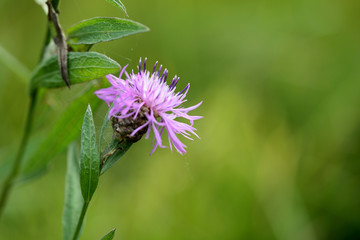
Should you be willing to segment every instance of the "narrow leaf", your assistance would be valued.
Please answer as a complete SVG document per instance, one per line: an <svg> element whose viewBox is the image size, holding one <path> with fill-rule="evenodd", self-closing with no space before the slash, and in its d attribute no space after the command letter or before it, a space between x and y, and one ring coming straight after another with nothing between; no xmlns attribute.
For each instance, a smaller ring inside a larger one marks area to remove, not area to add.
<svg viewBox="0 0 360 240"><path fill-rule="evenodd" d="M83 83L91 80L105 76L105 75L119 71L120 67L118 63L104 55L94 52L73 52L68 54L69 79L71 84ZM61 76L58 64L57 55L47 60L39 65L35 70L31 79L30 91L32 91L39 87L54 88L66 86Z"/></svg>
<svg viewBox="0 0 360 240"><path fill-rule="evenodd" d="M79 157L79 153L77 149L77 144L73 143L74 144L69 145L68 151L67 162L67 170L65 180L65 199L64 204L63 219L62 223L63 227L63 240L71 240L74 234L79 217L81 213L83 203L83 199L81 195L80 182Z"/></svg>
<svg viewBox="0 0 360 240"><path fill-rule="evenodd" d="M120 0L105 0L110 3L111 3L116 6L121 8L125 13L127 16L128 16L125 6Z"/></svg>
<svg viewBox="0 0 360 240"><path fill-rule="evenodd" d="M113 140L113 141L109 143L106 150L103 153L101 158L103 162L102 161L101 175L105 173L108 170L125 154L127 150L131 147L132 143L124 141L122 142L116 141L118 140Z"/></svg>
<svg viewBox="0 0 360 240"><path fill-rule="evenodd" d="M2 46L0 44L0 64L5 67L7 68L15 74L18 78L15 78L19 80L24 84L28 84L31 74L27 67L25 66L16 58Z"/></svg>
<svg viewBox="0 0 360 240"><path fill-rule="evenodd" d="M112 18L98 17L96 18L89 19L81 22L72 27L68 30L69 34L68 36L68 40L70 44L93 44L101 42L114 40L130 35L148 31L149 28L137 22L130 20L118 18Z"/></svg>
<svg viewBox="0 0 360 240"><path fill-rule="evenodd" d="M47 135L38 145L33 147L34 152L25 158L24 165L18 181L21 182L29 180L45 172L49 164L54 156L62 151L73 141L79 136L81 127L83 110L90 103L94 110L100 106L100 101L93 92L98 88L91 84L85 92L77 99L69 105L65 111L57 121Z"/></svg>
<svg viewBox="0 0 360 240"><path fill-rule="evenodd" d="M104 236L100 239L102 240L112 240L115 234L115 230L117 229L114 229L112 230Z"/></svg>
<svg viewBox="0 0 360 240"><path fill-rule="evenodd" d="M51 2L56 12L58 12L58 7L60 0L51 0Z"/></svg>
<svg viewBox="0 0 360 240"><path fill-rule="evenodd" d="M14 144L12 144L5 149L5 148L1 148L0 151L0 156L2 156L2 160L0 162L0 182L3 183L10 173L16 156L16 153L17 149Z"/></svg>
<svg viewBox="0 0 360 240"><path fill-rule="evenodd" d="M3 182L8 175L11 171L18 149L18 144L12 144L4 148L2 148L0 153L3 157L0 162L1 162L0 167L0 182ZM33 155L36 150L41 143L43 142L44 138L43 134L40 132L41 133L36 133L34 132L30 137L24 153L24 158L23 160L25 164L28 159L29 159L29 156ZM15 181L16 184L20 183L19 179L18 177ZM20 172L20 176L21 174L23 172Z"/></svg>
<svg viewBox="0 0 360 240"><path fill-rule="evenodd" d="M96 136L94 123L91 109L90 104L86 111L83 122L81 133L80 167L80 177L81 191L85 202L89 203L95 191L98 183L99 175L100 156L99 156L96 143Z"/></svg>
<svg viewBox="0 0 360 240"><path fill-rule="evenodd" d="M104 133L107 126L109 122L108 113L109 115L110 108L109 110L106 114L104 118L102 126L100 131L99 142L99 149L101 152L103 139L104 137Z"/></svg>

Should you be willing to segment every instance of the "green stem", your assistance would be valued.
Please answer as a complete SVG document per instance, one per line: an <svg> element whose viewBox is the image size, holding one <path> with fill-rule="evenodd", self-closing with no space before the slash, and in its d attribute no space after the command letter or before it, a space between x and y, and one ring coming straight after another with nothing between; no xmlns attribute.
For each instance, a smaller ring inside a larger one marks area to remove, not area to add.
<svg viewBox="0 0 360 240"><path fill-rule="evenodd" d="M46 49L49 44L51 40L51 33L49 27L49 23L47 23L47 28L46 33L42 47L39 61L40 63L43 59L46 51Z"/></svg>
<svg viewBox="0 0 360 240"><path fill-rule="evenodd" d="M23 157L28 140L30 135L33 118L34 111L36 103L37 95L38 90L36 90L31 92L30 97L30 103L28 111L27 119L26 120L24 133L13 165L11 172L5 181L3 187L0 198L0 220L2 215L11 189L12 189L21 166L21 162ZM48 25L47 27L46 34L44 39L43 48L42 46L39 62L41 62L45 54L46 48L49 43L51 39L50 31ZM57 10L58 0L54 0Z"/></svg>
<svg viewBox="0 0 360 240"><path fill-rule="evenodd" d="M80 233L80 231L82 227L84 218L89 204L89 201L85 201L82 208L81 214L79 218L78 222L73 238L73 240L77 240Z"/></svg>
<svg viewBox="0 0 360 240"><path fill-rule="evenodd" d="M36 102L37 92L38 91L34 91L31 96L29 108L24 132L13 166L11 172L8 176L4 183L0 199L0 219L2 215L2 214L11 190L15 182L17 176L19 172L21 164L25 151L26 146L30 135L31 128L33 117L34 110Z"/></svg>

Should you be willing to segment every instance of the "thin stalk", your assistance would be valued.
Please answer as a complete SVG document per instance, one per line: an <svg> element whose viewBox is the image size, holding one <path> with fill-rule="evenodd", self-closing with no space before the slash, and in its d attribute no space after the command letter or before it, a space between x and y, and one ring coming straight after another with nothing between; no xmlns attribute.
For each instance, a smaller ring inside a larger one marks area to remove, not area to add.
<svg viewBox="0 0 360 240"><path fill-rule="evenodd" d="M10 191L13 187L20 170L21 164L25 151L27 145L31 130L34 112L35 107L36 103L38 90L34 90L30 95L30 103L26 120L24 132L12 169L10 173L6 179L3 186L0 198L0 220L2 215L7 201L9 196ZM41 62L44 56L47 46L51 40L51 36L49 26L48 24L44 41L40 56L39 62ZM51 0L56 12L58 10L59 0ZM85 214L87 206L84 211L84 215Z"/></svg>
<svg viewBox="0 0 360 240"><path fill-rule="evenodd" d="M81 214L79 218L78 222L73 238L73 240L77 240L80 233L80 231L82 227L84 218L89 204L89 201L84 201L84 203L82 209Z"/></svg>
<svg viewBox="0 0 360 240"><path fill-rule="evenodd" d="M37 91L34 91L31 96L29 108L26 120L24 132L14 163L11 172L8 176L4 183L0 199L0 220L9 195L10 191L14 185L15 181L20 169L21 163L22 160L24 155L27 143L30 135L33 118L34 111L36 103Z"/></svg>
<svg viewBox="0 0 360 240"><path fill-rule="evenodd" d="M14 185L17 176L20 170L22 160L28 140L30 135L32 124L34 111L38 94L38 90L36 90L31 93L30 98L30 103L26 120L24 132L13 166L11 172L8 176L4 182L0 198L0 219L1 219L5 206L9 196L9 194ZM45 53L46 47L49 43L51 39L50 31L48 27L47 28L46 33L40 55L39 62L41 62L43 58Z"/></svg>

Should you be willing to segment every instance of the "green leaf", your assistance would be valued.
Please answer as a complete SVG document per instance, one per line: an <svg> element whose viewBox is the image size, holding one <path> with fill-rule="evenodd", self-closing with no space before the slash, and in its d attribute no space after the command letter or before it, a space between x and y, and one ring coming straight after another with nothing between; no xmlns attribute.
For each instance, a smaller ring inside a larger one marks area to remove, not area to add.
<svg viewBox="0 0 360 240"><path fill-rule="evenodd" d="M68 63L70 83L73 84L81 83L85 82L105 76L105 75L117 72L120 70L120 65L113 60L102 54L94 52L72 52L68 54ZM60 74L58 63L58 56L56 55L41 63L35 70L33 74L31 79L30 90L33 91L37 88L41 87L52 88L62 87L66 85Z"/></svg>
<svg viewBox="0 0 360 240"><path fill-rule="evenodd" d="M25 158L24 164L18 182L23 182L31 179L44 173L53 157L65 149L73 141L79 136L82 122L83 109L90 103L93 109L97 109L101 102L93 92L98 88L94 85L89 85L82 95L68 106L67 108L61 116L56 122L45 138L36 146L31 148L35 150L29 156Z"/></svg>
<svg viewBox="0 0 360 240"><path fill-rule="evenodd" d="M101 42L114 40L130 35L148 31L149 28L137 22L131 20L116 18L110 18L98 17L96 18L89 19L81 22L72 27L68 30L69 34L68 36L68 40L70 44L93 44Z"/></svg>
<svg viewBox="0 0 360 240"><path fill-rule="evenodd" d="M117 229L114 229L112 230L104 236L100 239L102 240L112 240L115 234L115 230Z"/></svg>
<svg viewBox="0 0 360 240"><path fill-rule="evenodd" d="M86 111L83 122L81 133L81 138L80 161L80 178L81 190L85 203L89 203L97 187L99 177L100 157L97 149L95 128L91 109L90 104Z"/></svg>
<svg viewBox="0 0 360 240"><path fill-rule="evenodd" d="M31 75L30 71L28 70L26 66L25 66L9 52L3 47L0 44L0 64L5 67L7 68L14 73L17 77L16 79L20 80L23 84L28 84L29 79Z"/></svg>
<svg viewBox="0 0 360 240"><path fill-rule="evenodd" d="M59 3L60 0L51 0L51 2L55 10L58 11L58 7Z"/></svg>
<svg viewBox="0 0 360 240"><path fill-rule="evenodd" d="M128 16L125 6L120 0L105 0L110 3L111 3L116 6L121 8L125 13L127 16Z"/></svg>
<svg viewBox="0 0 360 240"><path fill-rule="evenodd" d="M74 52L86 52L90 50L93 45L94 44L74 44L68 43L68 47L72 50L69 51Z"/></svg>
<svg viewBox="0 0 360 240"><path fill-rule="evenodd" d="M110 109L109 110L106 114L104 118L102 126L100 131L99 142L99 149L101 152L102 146L103 138L106 127L107 126L109 122L109 118L108 117Z"/></svg>
<svg viewBox="0 0 360 240"><path fill-rule="evenodd" d="M120 142L119 141L115 139L111 141L107 147L107 148L103 153L101 158L104 160L101 170L101 175L103 174L109 169L125 154L127 150L131 147L132 143L124 141Z"/></svg>
<svg viewBox="0 0 360 240"><path fill-rule="evenodd" d="M64 204L63 219L62 223L63 227L63 240L71 240L75 232L76 226L81 213L83 203L83 199L81 195L80 182L79 157L79 153L77 149L77 144L73 143L74 144L69 145L68 151L67 162L67 170L65 180L65 199Z"/></svg>
<svg viewBox="0 0 360 240"><path fill-rule="evenodd" d="M13 145L7 146L7 148L6 149L2 148L0 150L0 156L2 156L2 160L0 162L0 182L3 183L10 173L14 162L15 160L17 149L14 144Z"/></svg>

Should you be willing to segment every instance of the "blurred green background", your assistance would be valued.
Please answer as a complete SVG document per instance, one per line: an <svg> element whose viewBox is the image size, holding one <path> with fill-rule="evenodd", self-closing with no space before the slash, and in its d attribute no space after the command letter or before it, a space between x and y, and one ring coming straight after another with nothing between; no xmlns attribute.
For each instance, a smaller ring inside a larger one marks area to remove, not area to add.
<svg viewBox="0 0 360 240"><path fill-rule="evenodd" d="M157 60L169 69L171 77L177 73L181 78L180 87L192 82L186 106L194 105L203 99L203 105L192 114L205 116L195 124L201 139L193 142L184 140L189 149L185 157L162 148L150 157L151 141L143 139L132 147L125 157L103 177L88 211L82 239L99 239L112 228L117 228L115 239L267 239L290 240L360 239L360 1L316 0L289 1L281 0L264 1L234 0L215 1L195 0L170 1L166 0L124 0L130 18L150 27L152 31L111 42L97 45L94 50L104 53L124 65L128 63L133 69L140 57L147 57L151 65ZM12 193L0 225L0 239L62 239L61 224L66 163L65 151L54 159L47 174L31 182L17 186ZM41 8L30 0L15 1L0 0L0 45L13 55L30 71L36 66L45 32L46 18ZM4 165L7 157L16 149L21 137L28 100L26 83L20 77L26 78L29 73L6 60L0 64L0 165ZM126 17L122 11L103 1L62 0L60 4L60 20L64 29L81 20L97 16ZM65 89L48 91L44 105L53 113L60 113L69 102L73 93ZM106 109L104 105L94 115L99 129ZM49 114L51 120L60 114Z"/></svg>

